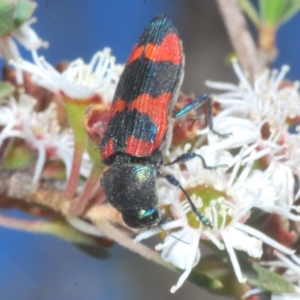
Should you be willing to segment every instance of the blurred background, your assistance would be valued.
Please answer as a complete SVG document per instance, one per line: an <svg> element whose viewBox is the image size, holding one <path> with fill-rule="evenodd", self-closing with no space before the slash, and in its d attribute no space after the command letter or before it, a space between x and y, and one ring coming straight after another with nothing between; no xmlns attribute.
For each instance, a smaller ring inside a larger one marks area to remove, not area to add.
<svg viewBox="0 0 300 300"><path fill-rule="evenodd" d="M71 60L80 57L88 62L95 52L109 46L118 63L124 63L137 38L147 23L157 14L163 13L172 19L182 38L186 61L183 91L197 95L211 92L204 84L205 79L236 82L232 69L225 62L226 55L232 51L226 32L214 1L180 0L88 0L84 1L64 0L39 0L35 15L39 21L33 26L40 37L50 43L49 49L39 51L50 63L55 64L62 60ZM90 299L173 299L229 299L211 295L188 282L174 294L170 294L169 289L178 279L179 275L168 271L116 245L110 249L110 257L101 260L88 256L73 246L54 237L30 234L0 228L0 300L50 300L69 299L73 300ZM296 15L291 21L280 28L277 43L279 50L279 55L275 63L275 68L287 63L292 68L287 77L294 80L300 80L300 54L299 34L300 16ZM30 55L25 51L21 51L24 58L31 59Z"/></svg>

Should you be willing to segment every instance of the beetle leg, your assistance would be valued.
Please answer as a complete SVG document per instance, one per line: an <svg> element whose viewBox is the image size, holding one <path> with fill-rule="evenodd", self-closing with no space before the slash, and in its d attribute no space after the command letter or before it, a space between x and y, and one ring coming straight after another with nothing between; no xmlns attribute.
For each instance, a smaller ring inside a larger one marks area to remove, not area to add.
<svg viewBox="0 0 300 300"><path fill-rule="evenodd" d="M209 166L207 165L205 160L204 157L194 152L187 152L177 157L174 161L162 164L164 165L162 166L170 166L170 165L183 163L196 157L200 158L200 159L202 162L204 168L206 169L210 169L225 168L229 166L225 164L223 164L215 166Z"/></svg>
<svg viewBox="0 0 300 300"><path fill-rule="evenodd" d="M207 94L203 94L197 98L192 102L177 112L173 112L173 118L177 118L181 117L185 115L192 110L196 109L203 104L206 103L208 104L207 113L207 120L210 131L211 131L220 137L225 138L229 137L232 134L221 134L218 132L214 130L213 125L212 105L212 103L211 99Z"/></svg>

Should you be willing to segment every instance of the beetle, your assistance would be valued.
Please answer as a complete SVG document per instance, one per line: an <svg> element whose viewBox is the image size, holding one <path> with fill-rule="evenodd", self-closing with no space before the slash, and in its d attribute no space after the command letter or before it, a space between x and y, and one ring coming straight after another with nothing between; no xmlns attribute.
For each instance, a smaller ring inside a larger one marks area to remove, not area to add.
<svg viewBox="0 0 300 300"><path fill-rule="evenodd" d="M134 228L149 227L162 224L165 219L164 215L158 207L158 201L156 183L158 177L163 177L170 183L180 188L185 195L193 211L205 225L211 227L210 222L195 206L187 193L173 176L161 174L159 170L161 166L184 162L195 157L200 157L205 168L209 168L205 163L203 157L193 152L185 153L172 162L164 164L163 157L170 144L174 119L182 116L204 102L208 102L208 123L210 130L213 130L211 101L207 95L203 95L198 98L178 112L174 113L173 109L179 94L184 72L184 59L181 42L176 29L164 15L158 15L147 25L137 41L129 57L116 89L111 108L109 123L100 145L102 162L111 167L102 175L101 183L108 201L113 206L122 214L123 221L130 227Z"/></svg>

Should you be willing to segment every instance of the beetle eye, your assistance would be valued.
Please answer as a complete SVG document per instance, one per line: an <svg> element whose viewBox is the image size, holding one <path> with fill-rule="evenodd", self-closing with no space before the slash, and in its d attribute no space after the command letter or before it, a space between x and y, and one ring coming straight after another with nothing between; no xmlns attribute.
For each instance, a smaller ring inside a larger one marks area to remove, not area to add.
<svg viewBox="0 0 300 300"><path fill-rule="evenodd" d="M152 215L156 210L156 208L150 208L152 209L144 210L140 210L138 213L138 217L141 219L143 219Z"/></svg>
<svg viewBox="0 0 300 300"><path fill-rule="evenodd" d="M150 208L152 209L143 210L137 211L139 212L133 211L127 211L122 213L122 216L124 221L129 227L136 228L149 227L154 226L160 223L161 218L161 214L159 210L156 208Z"/></svg>

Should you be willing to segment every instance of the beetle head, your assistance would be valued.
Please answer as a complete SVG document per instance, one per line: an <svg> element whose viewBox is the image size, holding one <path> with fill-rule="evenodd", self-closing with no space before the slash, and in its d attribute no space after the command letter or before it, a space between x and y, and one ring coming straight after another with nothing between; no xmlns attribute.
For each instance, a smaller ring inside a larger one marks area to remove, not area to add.
<svg viewBox="0 0 300 300"><path fill-rule="evenodd" d="M157 207L158 202L156 188L156 167L153 165L144 165L136 163L117 163L115 162L104 174L101 182L108 201L113 206L122 213L123 221L130 227L135 228L148 227L156 225L161 221L161 214Z"/></svg>

